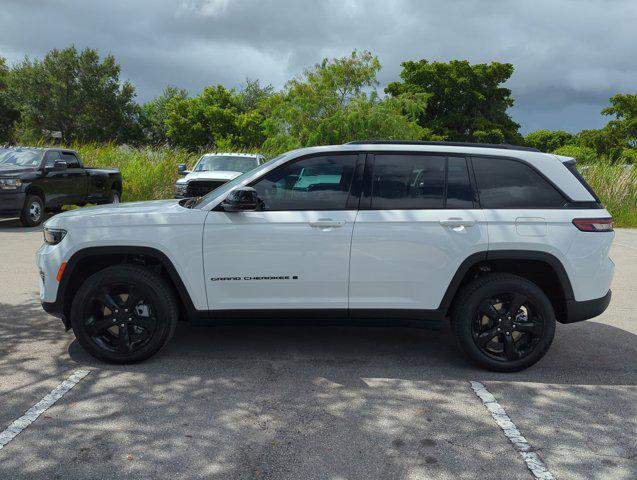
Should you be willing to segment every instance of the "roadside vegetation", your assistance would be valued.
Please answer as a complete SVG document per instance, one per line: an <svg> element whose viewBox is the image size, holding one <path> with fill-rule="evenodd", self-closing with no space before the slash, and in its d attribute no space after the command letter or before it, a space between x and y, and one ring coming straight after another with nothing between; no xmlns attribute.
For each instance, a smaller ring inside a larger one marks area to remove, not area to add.
<svg viewBox="0 0 637 480"><path fill-rule="evenodd" d="M515 103L511 91L502 85L515 73L512 63L471 64L467 61L433 62L425 60L403 62L400 77L379 93L377 76L381 69L378 59L368 51L355 51L344 57L325 60L306 69L278 90L250 78L238 89L212 84L196 94L168 85L160 95L143 104L137 104L134 84L120 80L120 66L111 54L101 58L96 50L71 48L50 50L42 60L28 58L10 67L0 56L0 144L57 144L76 148L89 166L120 168L124 183L123 201L171 198L180 162L192 167L202 151L256 151L270 157L292 148L365 139L438 140L521 144L577 159L583 174L603 200L620 226L637 226L637 94L618 93L609 99L609 105L600 112L609 119L604 128L577 132L540 130L523 135L507 110Z"/></svg>

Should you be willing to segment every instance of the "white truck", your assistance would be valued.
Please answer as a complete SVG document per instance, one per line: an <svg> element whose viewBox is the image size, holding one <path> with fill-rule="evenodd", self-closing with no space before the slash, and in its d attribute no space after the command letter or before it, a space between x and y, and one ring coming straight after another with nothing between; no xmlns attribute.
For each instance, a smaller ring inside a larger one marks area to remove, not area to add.
<svg viewBox="0 0 637 480"><path fill-rule="evenodd" d="M266 318L293 321L404 324L420 326L450 320L460 348L479 366L498 371L516 371L534 364L546 353L554 336L556 321L567 324L600 315L610 302L614 265L608 255L614 235L611 216L575 168L574 160L514 146L433 142L358 142L350 144L307 148L288 152L234 179L198 199L155 201L86 208L56 215L45 223L45 243L37 252L42 306L47 312L60 317L87 351L103 361L118 363L137 362L152 356L169 340L179 319L195 322L242 321Z"/></svg>

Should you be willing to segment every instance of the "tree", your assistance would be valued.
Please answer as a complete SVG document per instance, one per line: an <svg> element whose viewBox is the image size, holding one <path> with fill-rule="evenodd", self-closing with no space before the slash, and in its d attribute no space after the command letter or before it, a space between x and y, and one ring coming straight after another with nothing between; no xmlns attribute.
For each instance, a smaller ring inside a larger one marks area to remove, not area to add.
<svg viewBox="0 0 637 480"><path fill-rule="evenodd" d="M196 149L206 146L212 147L229 146L240 148L252 148L260 145L261 137L261 126L262 116L255 110L247 111L243 110L240 97L234 90L229 90L221 85L205 87L198 97L181 99L174 97L167 102L166 134L172 144L192 149Z"/></svg>
<svg viewBox="0 0 637 480"><path fill-rule="evenodd" d="M379 138L388 139L420 139L428 137L430 132L416 124L416 117L423 114L423 109L426 105L427 95L402 95L396 98L380 99L374 89L378 84L376 76L381 67L378 59L366 51L359 53L355 51L349 56L330 60L326 59L305 71L300 77L290 80L282 91L272 96L268 101L269 114L264 123L266 138L264 148L273 153L299 147L323 144L335 144L355 140Z"/></svg>
<svg viewBox="0 0 637 480"><path fill-rule="evenodd" d="M13 70L10 79L10 91L21 114L17 127L23 138L36 139L46 136L46 131L60 131L64 141L126 141L136 136L135 119L139 109L133 100L135 95L134 87L128 82L119 82L120 67L110 53L101 62L97 51L87 48L79 52L73 46L62 50L55 49L46 54L43 60L31 60L27 58Z"/></svg>
<svg viewBox="0 0 637 480"><path fill-rule="evenodd" d="M389 95L397 96L409 93L424 93L430 95L426 107L418 119L420 125L449 140L457 141L507 143L522 143L522 138L518 131L519 125L512 120L506 112L514 103L509 89L499 86L510 78L514 70L512 64L495 62L488 64L470 65L468 61L430 62L424 59L416 62L410 61L402 63L401 82L391 82L385 90Z"/></svg>
<svg viewBox="0 0 637 480"><path fill-rule="evenodd" d="M566 145L573 144L575 143L575 135L565 131L559 130L555 131L547 130L538 130L528 133L524 138L524 143L529 146L537 149L543 152L552 152Z"/></svg>
<svg viewBox="0 0 637 480"><path fill-rule="evenodd" d="M139 121L146 142L156 145L166 143L168 139L166 121L168 117L168 105L172 99L183 100L187 98L188 94L187 90L168 85L164 90L162 94L141 106Z"/></svg>
<svg viewBox="0 0 637 480"><path fill-rule="evenodd" d="M19 117L19 112L15 109L8 89L9 77L11 72L6 65L6 60L0 56L0 144L8 143L13 140L13 127L15 122Z"/></svg>

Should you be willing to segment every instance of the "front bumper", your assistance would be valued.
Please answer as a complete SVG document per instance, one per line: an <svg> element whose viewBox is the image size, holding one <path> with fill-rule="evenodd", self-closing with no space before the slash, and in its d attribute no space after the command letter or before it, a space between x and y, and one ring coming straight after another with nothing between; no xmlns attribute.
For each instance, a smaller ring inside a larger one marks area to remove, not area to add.
<svg viewBox="0 0 637 480"><path fill-rule="evenodd" d="M611 290L609 290L605 296L596 299L584 301L567 300L567 317L560 323L573 323L590 319L601 315L606 309L610 303L612 294Z"/></svg>
<svg viewBox="0 0 637 480"><path fill-rule="evenodd" d="M24 205L26 194L23 192L15 192L7 193L9 192L0 191L0 216L14 216L20 213Z"/></svg>

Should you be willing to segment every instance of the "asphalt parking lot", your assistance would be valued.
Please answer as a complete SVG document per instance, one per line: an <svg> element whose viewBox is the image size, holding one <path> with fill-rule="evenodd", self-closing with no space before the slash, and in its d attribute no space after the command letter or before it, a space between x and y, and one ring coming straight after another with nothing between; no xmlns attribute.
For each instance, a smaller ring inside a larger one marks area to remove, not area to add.
<svg viewBox="0 0 637 480"><path fill-rule="evenodd" d="M637 230L618 230L611 257L617 265L611 307L598 319L573 325L559 325L550 353L538 365L517 374L487 373L468 364L456 348L449 331L327 327L194 327L182 323L170 345L155 357L140 365L114 366L99 363L87 355L57 319L45 315L39 304L34 253L43 240L41 230L20 228L15 220L0 221L0 433L75 371L90 371L73 388L0 449L0 479L214 478L223 479L534 479L524 460L470 384L481 381L548 470L535 478L582 479L637 479L637 312L632 303L637 296Z"/></svg>

